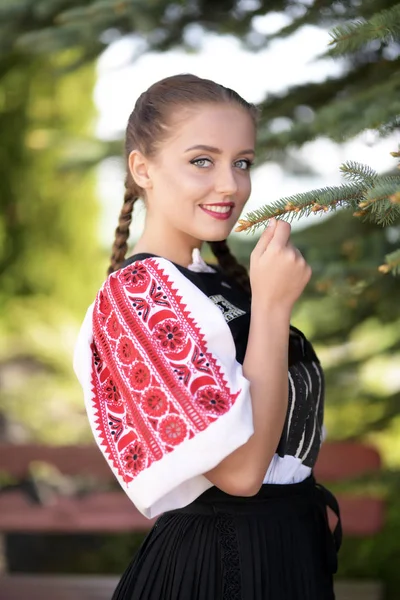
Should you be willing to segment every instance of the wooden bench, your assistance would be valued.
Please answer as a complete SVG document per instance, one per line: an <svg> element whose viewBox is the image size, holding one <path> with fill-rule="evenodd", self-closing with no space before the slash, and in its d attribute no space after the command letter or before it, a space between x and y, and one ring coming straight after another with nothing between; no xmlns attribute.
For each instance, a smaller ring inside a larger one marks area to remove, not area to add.
<svg viewBox="0 0 400 600"><path fill-rule="evenodd" d="M26 493L11 489L0 494L0 532L9 533L90 533L147 531L152 523L138 512L122 490L89 491L79 495L70 494L66 491L51 497L50 502L44 505L33 502ZM106 487L115 479L96 445L84 446L50 447L35 445L0 445L0 472L20 481L28 479L32 463L45 463L53 466L62 477L74 479L78 476ZM364 444L348 442L324 443L315 472L318 480L327 484L345 481L380 469L381 463L379 455L375 449ZM18 600L27 597L24 586L29 585L30 600L37 589L38 598L52 597L47 589L57 587L57 600L96 598L100 600L104 597L96 594L104 578L92 577L35 577L9 574L0 580L0 600ZM384 519L384 503L380 498L342 494L338 498L341 509L344 535L357 536L371 536L382 530ZM358 599L377 600L381 598L381 587L375 583L343 583L337 582L337 600ZM107 578L103 581L112 581L111 588L115 582L114 578ZM81 582L81 592L77 592Z"/></svg>

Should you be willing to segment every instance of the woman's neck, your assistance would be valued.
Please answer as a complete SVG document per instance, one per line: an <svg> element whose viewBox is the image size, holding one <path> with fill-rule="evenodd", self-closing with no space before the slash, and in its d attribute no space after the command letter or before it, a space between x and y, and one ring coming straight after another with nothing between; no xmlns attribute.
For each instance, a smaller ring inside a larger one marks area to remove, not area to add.
<svg viewBox="0 0 400 600"><path fill-rule="evenodd" d="M193 239L189 240L179 240L177 235L173 241L164 236L156 238L153 236L148 236L145 232L139 239L135 245L132 254L147 253L156 255L167 259L174 263L187 268L192 262L192 255L195 248L201 249L202 242Z"/></svg>

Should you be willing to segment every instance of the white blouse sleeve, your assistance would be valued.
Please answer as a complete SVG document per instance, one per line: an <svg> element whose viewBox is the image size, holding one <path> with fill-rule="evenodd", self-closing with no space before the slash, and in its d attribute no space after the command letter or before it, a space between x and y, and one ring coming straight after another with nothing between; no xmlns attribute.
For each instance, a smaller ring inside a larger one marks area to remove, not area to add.
<svg viewBox="0 0 400 600"><path fill-rule="evenodd" d="M220 310L169 261L159 258L148 258L136 262L114 273L107 279L87 313L78 338L74 358L74 369L83 387L86 409L95 439L120 484L136 506L146 517L151 518L165 511L186 506L212 485L203 474L216 466L237 448L246 443L254 432L249 385L235 356L235 345L229 328Z"/></svg>

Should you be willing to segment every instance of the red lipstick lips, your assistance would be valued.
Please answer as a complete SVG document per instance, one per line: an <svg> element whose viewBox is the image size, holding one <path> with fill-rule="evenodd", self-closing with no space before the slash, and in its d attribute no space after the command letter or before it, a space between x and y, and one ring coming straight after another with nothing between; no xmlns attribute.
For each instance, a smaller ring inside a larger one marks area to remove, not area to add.
<svg viewBox="0 0 400 600"><path fill-rule="evenodd" d="M219 220L226 220L230 218L233 212L234 204L230 203L218 203L214 204L200 205L200 208L209 215Z"/></svg>

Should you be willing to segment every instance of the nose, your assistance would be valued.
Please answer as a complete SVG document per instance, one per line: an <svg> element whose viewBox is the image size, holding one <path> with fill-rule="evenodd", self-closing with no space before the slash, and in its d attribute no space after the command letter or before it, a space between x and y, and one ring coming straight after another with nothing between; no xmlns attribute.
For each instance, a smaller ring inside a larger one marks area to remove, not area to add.
<svg viewBox="0 0 400 600"><path fill-rule="evenodd" d="M216 173L215 184L215 188L216 192L224 195L228 196L232 195L236 193L238 189L238 183L236 178L236 174L232 165L221 165L218 169Z"/></svg>

